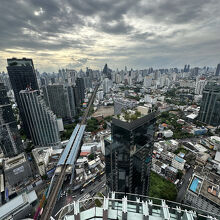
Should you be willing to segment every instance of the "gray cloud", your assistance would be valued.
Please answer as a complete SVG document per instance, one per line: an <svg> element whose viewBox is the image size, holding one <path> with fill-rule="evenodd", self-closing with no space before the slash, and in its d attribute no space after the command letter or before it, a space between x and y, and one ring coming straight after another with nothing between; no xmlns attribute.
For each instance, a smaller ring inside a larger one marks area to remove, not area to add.
<svg viewBox="0 0 220 220"><path fill-rule="evenodd" d="M220 21L220 5L219 0L177 0L173 1L167 0L119 0L48 0L17 0L12 2L7 0L2 0L0 10L0 51L4 52L10 49L30 50L32 53L52 60L53 55L52 51L56 52L66 49L78 49L80 57L86 57L74 60L70 65L77 67L81 67L92 63L98 66L102 64L103 60L107 60L119 66L124 66L126 62L139 66L149 65L150 62L155 65L169 65L173 62L175 64L182 64L191 59L197 66L199 62L205 63L206 54L208 54L207 61L213 64L219 59ZM100 42L105 35L110 41L106 45ZM122 45L112 42L120 36ZM89 28L94 31L90 33L84 33L84 28ZM96 51L92 48L102 47L101 52ZM139 21L143 22L141 27Z"/></svg>

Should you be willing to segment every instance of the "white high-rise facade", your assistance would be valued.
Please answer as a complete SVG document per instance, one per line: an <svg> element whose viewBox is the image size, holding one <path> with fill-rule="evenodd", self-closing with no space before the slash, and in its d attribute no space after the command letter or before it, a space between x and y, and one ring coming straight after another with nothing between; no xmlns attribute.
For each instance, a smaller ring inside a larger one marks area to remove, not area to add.
<svg viewBox="0 0 220 220"><path fill-rule="evenodd" d="M201 79L196 82L195 94L198 95L202 95L203 89L204 89L206 84L207 84L207 81L205 79Z"/></svg>
<svg viewBox="0 0 220 220"><path fill-rule="evenodd" d="M110 79L106 78L105 78L103 82L103 90L105 94L110 92L110 90L112 86L112 81Z"/></svg>
<svg viewBox="0 0 220 220"><path fill-rule="evenodd" d="M38 90L32 90L28 89L30 90L24 90L20 91L20 96L24 111L26 119L27 119L27 124L29 128L32 140L35 146L59 146L60 144L60 140L58 127L56 115L47 107L45 102L41 96L39 94Z"/></svg>
<svg viewBox="0 0 220 220"><path fill-rule="evenodd" d="M144 82L143 86L146 88L147 88L151 87L152 81L152 76L147 76L145 77L144 78Z"/></svg>

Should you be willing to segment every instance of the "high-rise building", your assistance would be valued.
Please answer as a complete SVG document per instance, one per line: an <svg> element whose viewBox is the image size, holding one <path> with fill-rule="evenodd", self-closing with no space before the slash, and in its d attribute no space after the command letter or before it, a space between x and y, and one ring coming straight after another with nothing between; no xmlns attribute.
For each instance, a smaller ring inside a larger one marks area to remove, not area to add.
<svg viewBox="0 0 220 220"><path fill-rule="evenodd" d="M204 89L206 84L207 84L207 81L204 79L200 79L196 81L196 85L195 92L196 95L202 95L203 89Z"/></svg>
<svg viewBox="0 0 220 220"><path fill-rule="evenodd" d="M111 74L112 70L108 68L107 64L105 64L103 71L103 73L105 76L106 77L110 79L111 79Z"/></svg>
<svg viewBox="0 0 220 220"><path fill-rule="evenodd" d="M74 91L74 86L72 85L67 85L66 87L67 89L69 102L71 114L72 117L76 116L77 112L76 99L76 95Z"/></svg>
<svg viewBox="0 0 220 220"><path fill-rule="evenodd" d="M6 157L11 157L16 155L22 152L23 151L23 147L21 139L18 131L17 124L17 123L13 114L12 107L10 103L8 96L7 98L7 93L5 87L3 83L0 83L0 145L3 152Z"/></svg>
<svg viewBox="0 0 220 220"><path fill-rule="evenodd" d="M112 82L109 78L105 78L103 81L103 90L105 94L110 92L110 90L112 87Z"/></svg>
<svg viewBox="0 0 220 220"><path fill-rule="evenodd" d="M156 120L155 113L150 114L128 122L122 119L113 118L111 127L112 131L111 138L105 141L105 150L106 172L106 176L108 188L111 191L117 191L127 193L135 193L144 195L148 195L151 164L153 147L153 143L154 129Z"/></svg>
<svg viewBox="0 0 220 220"><path fill-rule="evenodd" d="M30 132L32 140L35 146L59 146L60 144L60 140L58 127L56 115L47 107L45 102L41 96L39 94L37 90L28 89L20 91L20 96L22 104L22 105Z"/></svg>
<svg viewBox="0 0 220 220"><path fill-rule="evenodd" d="M21 90L25 90L28 86L32 86L30 87L35 90L39 90L37 80L33 63L32 59L26 59L28 58L19 59L13 58L11 59L7 59L8 64L7 68L12 88L14 92L16 103L17 103L22 122L23 127L28 137L30 137L30 132L28 128L26 120L22 106L20 98L19 93Z"/></svg>
<svg viewBox="0 0 220 220"><path fill-rule="evenodd" d="M77 87L80 100L81 104L82 103L85 97L85 89L84 82L83 78L77 78L76 81L76 85Z"/></svg>
<svg viewBox="0 0 220 220"><path fill-rule="evenodd" d="M203 91L202 101L201 104L198 118L201 122L214 126L219 126L220 124L220 85L218 85L214 83L208 83L205 87Z"/></svg>
<svg viewBox="0 0 220 220"><path fill-rule="evenodd" d="M220 76L220 62L217 66L215 74L215 76Z"/></svg>
<svg viewBox="0 0 220 220"><path fill-rule="evenodd" d="M48 107L50 107L50 108L57 117L60 117L64 119L69 119L73 117L70 107L70 104L69 99L67 86L55 84L54 85L50 85L43 87L43 90L44 98Z"/></svg>
<svg viewBox="0 0 220 220"><path fill-rule="evenodd" d="M77 111L80 107L81 102L80 99L79 90L77 86L74 86L73 88L75 100L75 104Z"/></svg>
<svg viewBox="0 0 220 220"><path fill-rule="evenodd" d="M86 89L92 88L92 82L91 77L85 77L83 78L84 80L84 84Z"/></svg>
<svg viewBox="0 0 220 220"><path fill-rule="evenodd" d="M183 72L184 71L185 72L189 72L190 68L190 65L185 65L184 68Z"/></svg>

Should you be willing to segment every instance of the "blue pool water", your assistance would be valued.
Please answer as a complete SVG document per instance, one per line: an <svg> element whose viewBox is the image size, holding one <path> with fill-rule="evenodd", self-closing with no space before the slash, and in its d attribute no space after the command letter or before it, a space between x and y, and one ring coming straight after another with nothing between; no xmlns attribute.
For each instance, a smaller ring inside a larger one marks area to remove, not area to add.
<svg viewBox="0 0 220 220"><path fill-rule="evenodd" d="M194 192L196 192L197 187L199 182L199 179L198 178L194 178L190 187L190 190Z"/></svg>

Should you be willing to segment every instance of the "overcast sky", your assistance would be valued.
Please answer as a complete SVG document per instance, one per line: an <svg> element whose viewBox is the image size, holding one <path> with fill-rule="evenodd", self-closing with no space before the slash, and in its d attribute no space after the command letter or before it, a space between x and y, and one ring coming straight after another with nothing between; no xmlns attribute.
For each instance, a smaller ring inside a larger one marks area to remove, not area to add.
<svg viewBox="0 0 220 220"><path fill-rule="evenodd" d="M35 67L42 71L56 71L60 68L68 68L83 69L87 66L96 69L101 69L106 62L113 69L117 68L122 69L126 65L130 68L139 69L151 67L183 67L187 62L193 66L216 66L220 61L220 0L0 0L0 70L5 70L7 58L16 57L20 58L23 57L33 58Z"/></svg>

